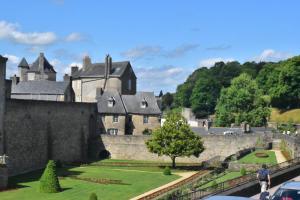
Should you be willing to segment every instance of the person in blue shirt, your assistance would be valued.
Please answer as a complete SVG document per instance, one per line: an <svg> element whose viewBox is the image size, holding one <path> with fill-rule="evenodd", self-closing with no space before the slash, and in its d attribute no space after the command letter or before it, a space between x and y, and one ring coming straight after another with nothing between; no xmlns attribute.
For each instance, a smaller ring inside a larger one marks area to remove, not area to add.
<svg viewBox="0 0 300 200"><path fill-rule="evenodd" d="M266 164L263 164L262 167L263 168L259 170L257 174L257 177L259 181L261 188L261 193L266 192L268 188L269 186L270 188L271 183L269 170L267 168Z"/></svg>

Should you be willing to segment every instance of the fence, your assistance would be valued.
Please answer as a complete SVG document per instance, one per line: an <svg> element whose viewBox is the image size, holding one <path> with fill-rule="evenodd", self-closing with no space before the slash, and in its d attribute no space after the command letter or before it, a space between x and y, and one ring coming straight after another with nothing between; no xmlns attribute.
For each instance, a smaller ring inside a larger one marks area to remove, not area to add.
<svg viewBox="0 0 300 200"><path fill-rule="evenodd" d="M247 175L237 178L223 182L213 186L202 189L196 190L192 192L182 195L173 197L174 200L199 199L209 196L221 193L237 187L253 181L257 182L256 172L251 174ZM293 167L300 164L300 158L296 158L292 160L291 160L275 165L274 165L269 168L271 173L271 175L283 170Z"/></svg>

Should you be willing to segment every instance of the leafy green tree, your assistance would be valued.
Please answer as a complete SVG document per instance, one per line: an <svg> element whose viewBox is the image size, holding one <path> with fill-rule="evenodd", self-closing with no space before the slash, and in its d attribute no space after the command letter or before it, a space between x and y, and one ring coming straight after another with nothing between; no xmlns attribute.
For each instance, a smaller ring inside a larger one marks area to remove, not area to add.
<svg viewBox="0 0 300 200"><path fill-rule="evenodd" d="M158 154L159 156L164 155L169 156L172 161L172 165L173 169L176 165L175 160L178 157L188 156L188 157L193 155L197 157L203 152L204 148L203 143L200 136L195 134L191 129L187 122L181 115L172 113L168 115L162 127L153 131L152 136L146 143L147 147L150 152Z"/></svg>
<svg viewBox="0 0 300 200"><path fill-rule="evenodd" d="M216 104L220 91L220 86L216 80L210 77L202 77L197 80L195 87L193 89L191 99L191 107L197 118L207 117L210 114L214 113L214 111Z"/></svg>
<svg viewBox="0 0 300 200"><path fill-rule="evenodd" d="M222 89L221 94L216 107L216 125L221 126L228 126L232 123L239 124L245 121L249 123L253 126L258 126L265 125L270 114L270 110L268 106L267 98L264 97L262 91L258 87L256 81L251 78L248 74L243 73L238 77L233 79L230 87Z"/></svg>
<svg viewBox="0 0 300 200"><path fill-rule="evenodd" d="M53 160L49 160L45 170L44 171L40 180L40 192L49 193L56 193L61 191L61 189L58 178L56 172L56 166L54 161Z"/></svg>
<svg viewBox="0 0 300 200"><path fill-rule="evenodd" d="M164 111L166 108L171 108L174 98L173 100L173 95L171 93L167 92L166 94L162 96L162 107Z"/></svg>
<svg viewBox="0 0 300 200"><path fill-rule="evenodd" d="M174 97L174 101L176 106L179 107L190 107L190 102L189 100L192 93L193 86L188 82L183 84L182 84L177 87L177 91Z"/></svg>

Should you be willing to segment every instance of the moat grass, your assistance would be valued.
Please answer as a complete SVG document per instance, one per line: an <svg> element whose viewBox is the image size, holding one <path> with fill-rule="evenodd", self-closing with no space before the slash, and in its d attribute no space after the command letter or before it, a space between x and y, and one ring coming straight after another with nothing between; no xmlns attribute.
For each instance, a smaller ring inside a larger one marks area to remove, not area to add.
<svg viewBox="0 0 300 200"><path fill-rule="evenodd" d="M275 152L266 150L257 150L245 156L238 160L239 163L256 164L266 164L273 165L277 164L277 160L276 157ZM262 152L268 154L268 157L258 157L254 154Z"/></svg>
<svg viewBox="0 0 300 200"><path fill-rule="evenodd" d="M163 175L162 170L157 171L150 168L130 169L122 167L90 166L85 166L81 167L69 167L58 169L58 174L60 178L60 183L63 190L62 192L53 194L46 194L38 192L39 186L39 179L42 173L41 170L13 177L9 179L9 183L11 190L0 192L0 200L12 200L16 199L29 200L36 200L40 199L47 200L82 200L87 199L92 192L96 193L99 199L107 200L112 199L129 199L179 178L177 175L171 175L169 176ZM109 184L98 183L81 180L78 179L92 179L96 180L107 180ZM111 181L110 180L117 182L113 184L109 183Z"/></svg>
<svg viewBox="0 0 300 200"><path fill-rule="evenodd" d="M214 182L215 181L217 184L223 182L237 178L241 176L242 176L240 172L229 172L225 174L225 175L218 178L205 184L200 187L201 189L213 186Z"/></svg>
<svg viewBox="0 0 300 200"><path fill-rule="evenodd" d="M270 120L272 122L276 122L287 123L291 121L291 122L296 123L300 123L300 109L282 110L276 109L278 108L273 108L271 113Z"/></svg>

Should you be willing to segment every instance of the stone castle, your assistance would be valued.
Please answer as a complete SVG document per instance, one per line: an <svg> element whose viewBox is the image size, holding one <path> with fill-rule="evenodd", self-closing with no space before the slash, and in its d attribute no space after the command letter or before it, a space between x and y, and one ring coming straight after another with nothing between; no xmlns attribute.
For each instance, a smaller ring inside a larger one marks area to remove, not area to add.
<svg viewBox="0 0 300 200"><path fill-rule="evenodd" d="M111 57L107 55L104 63L92 63L91 58L86 55L83 59L82 69L80 69L76 66L71 67L71 75L66 74L63 81L56 81L56 73L54 67L48 61L42 52L39 56L30 66L24 57L18 66L18 76L11 77L12 83L11 99L16 99L38 100L51 101L80 102L85 102L96 103L98 112L97 120L100 127L96 132L114 135L123 135L128 134L139 135L146 131L150 132L154 129L160 126L160 118L161 112L153 92L136 92L137 79L135 74L129 61L119 62L113 62Z"/></svg>
<svg viewBox="0 0 300 200"><path fill-rule="evenodd" d="M25 94L23 99L14 97L14 84L18 85L23 83L27 83L26 87L32 83L39 82L55 83L54 79L40 79L47 77L36 71L38 80L28 80L28 72L26 78L13 83L18 77L14 76L12 80L6 80L6 66L7 58L0 56L0 155L8 156L6 164L9 176L20 174L43 168L49 159L58 160L62 162L84 162L91 158L98 158L105 153L116 159L131 159L169 161L168 157L163 156L159 157L155 154L149 153L144 142L151 137L142 133L146 131L159 126L160 111L153 93L135 92L134 94L122 93L121 86L117 89L109 90L107 86L101 89L95 88L96 98L95 102L85 102L49 100L31 98L27 98L29 93ZM257 133L252 135L234 136L224 137L220 135L203 135L204 144L206 149L199 158L192 157L188 158L179 158L178 162L200 162L218 156L223 158L245 148L253 147L261 135ZM44 93L35 92L39 95L43 98ZM80 80L80 69L77 73ZM113 70L115 64L111 62ZM72 77L68 83L72 84ZM35 90L28 88L31 92ZM127 80L122 83L129 83Z"/></svg>

